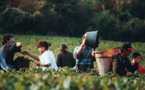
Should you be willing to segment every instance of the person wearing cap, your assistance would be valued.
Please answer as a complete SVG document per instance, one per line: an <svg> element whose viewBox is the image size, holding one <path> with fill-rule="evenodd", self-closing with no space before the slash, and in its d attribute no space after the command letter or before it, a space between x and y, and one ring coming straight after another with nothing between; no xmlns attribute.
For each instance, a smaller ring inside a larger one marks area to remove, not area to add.
<svg viewBox="0 0 145 90"><path fill-rule="evenodd" d="M57 70L58 68L56 62L55 56L53 52L49 49L51 45L51 44L45 41L40 41L37 46L38 50L40 53L40 55L38 57L32 54L27 51L25 51L21 52L25 55L27 55L33 58L34 60L35 58L35 64L43 70L46 71L44 70L49 70L49 69L53 70Z"/></svg>
<svg viewBox="0 0 145 90"><path fill-rule="evenodd" d="M124 44L123 45L120 49L120 53L117 55L113 57L113 72L116 74L123 76L129 76L133 74L130 72L131 63L129 57L129 56L134 50L131 45L131 44L126 43Z"/></svg>
<svg viewBox="0 0 145 90"><path fill-rule="evenodd" d="M141 74L145 74L145 67L141 66L140 63L143 59L142 55L139 53L136 52L132 54L131 59L131 66L129 70L129 71L133 73L137 71L138 72Z"/></svg>
<svg viewBox="0 0 145 90"><path fill-rule="evenodd" d="M22 46L20 42L16 42L14 36L11 34L5 34L3 37L2 43L2 47L0 49L0 67L1 69L6 71L10 69L14 69L16 67L14 59L14 57L16 53L21 51L21 48Z"/></svg>
<svg viewBox="0 0 145 90"><path fill-rule="evenodd" d="M68 46L66 44L62 44L60 50L59 54L57 56L57 66L60 67L68 67L73 68L75 65L75 61L73 57L73 54L72 53L68 51Z"/></svg>

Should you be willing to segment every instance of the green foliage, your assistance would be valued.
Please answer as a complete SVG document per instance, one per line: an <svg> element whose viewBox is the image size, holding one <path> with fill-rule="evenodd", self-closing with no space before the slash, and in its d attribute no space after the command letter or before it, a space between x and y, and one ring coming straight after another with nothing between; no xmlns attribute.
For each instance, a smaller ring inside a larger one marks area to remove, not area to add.
<svg viewBox="0 0 145 90"><path fill-rule="evenodd" d="M123 90L143 90L145 89L144 84L145 86L144 79L145 79L144 76L136 77L122 77L111 75L107 75L103 77L98 76L94 75L86 74L80 74L68 69L63 69L59 71L58 72L50 71L45 72L33 70L26 71L26 72L16 71L4 73L5 72L0 72L1 76L0 75L1 84L0 88L2 89L11 90Z"/></svg>
<svg viewBox="0 0 145 90"><path fill-rule="evenodd" d="M0 3L0 13L6 8L8 1L9 0L1 0Z"/></svg>
<svg viewBox="0 0 145 90"><path fill-rule="evenodd" d="M0 20L0 27L2 27L3 31L1 32L12 32L10 31L20 33L22 31L29 31L28 27L29 29L30 25L31 27L33 23L32 24L33 20L33 16L30 15L30 14L23 11L17 8L9 8L5 9L1 15Z"/></svg>
<svg viewBox="0 0 145 90"><path fill-rule="evenodd" d="M134 17L137 17L141 19L145 19L145 11L144 13L145 5L145 1L143 0L135 0L132 4L131 9L130 7L130 11Z"/></svg>
<svg viewBox="0 0 145 90"><path fill-rule="evenodd" d="M118 22L116 17L112 15L111 15L109 11L105 11L103 12L97 13L96 16L96 26L97 30L100 30L101 36L104 38L108 38L109 40L110 34L111 32L113 35L113 32L117 32L117 26Z"/></svg>
<svg viewBox="0 0 145 90"><path fill-rule="evenodd" d="M4 12L0 14L0 32L5 32L26 33L31 33L44 34L55 35L76 36L81 36L84 32L88 31L99 30L103 39L120 40L139 41L144 41L143 38L144 38L145 30L144 26L145 16L144 9L145 11L145 2L142 0L41 0L35 1L35 4L31 3L31 0L20 0L24 2L24 6L21 2L15 7L9 7L10 11L9 9L5 14L4 10L9 3L5 0L6 1L0 1L0 12ZM17 8L20 10L15 10L12 8Z"/></svg>
<svg viewBox="0 0 145 90"><path fill-rule="evenodd" d="M128 32L128 34L129 36L135 40L135 39L138 40L139 40L139 39L143 41L143 36L145 32L145 27L144 20L142 20L138 18L134 18L134 19L129 20L124 26L122 29L122 32ZM137 37L135 38L132 37Z"/></svg>
<svg viewBox="0 0 145 90"><path fill-rule="evenodd" d="M0 89L3 90L144 90L145 88L145 81L144 83L145 78L144 76L137 74L135 75L137 76L129 77L121 77L110 74L103 76L103 77L96 75L96 72L86 73L78 73L71 69L65 68L61 69L57 72L53 71L43 71L40 69L35 69L32 65L31 68L30 68L25 71L16 71L6 72L0 71L0 81L1 81L0 85ZM38 51L35 47L39 40L45 40L53 44L52 45L51 49L55 52L56 55L58 53L60 49L59 48L61 43L67 43L71 52L73 52L73 49L78 45L79 45L80 38L61 37L33 35L16 35L16 40L23 43L23 50L27 50L37 55L38 55ZM98 49L99 50L104 50L110 48L117 47L121 46L121 42L107 41L101 41L100 45ZM137 42L133 43L133 47L139 51L143 55L145 55L145 43L141 43ZM2 39L2 35L0 35L0 42ZM19 54L16 56L21 56L23 55ZM30 59L26 56L23 57Z"/></svg>

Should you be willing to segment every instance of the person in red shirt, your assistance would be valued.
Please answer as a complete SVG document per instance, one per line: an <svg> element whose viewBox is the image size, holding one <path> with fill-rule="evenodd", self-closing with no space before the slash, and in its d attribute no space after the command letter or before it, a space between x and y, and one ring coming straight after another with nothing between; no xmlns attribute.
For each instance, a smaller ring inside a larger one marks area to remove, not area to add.
<svg viewBox="0 0 145 90"><path fill-rule="evenodd" d="M145 74L145 67L141 65L140 64L140 63L143 59L142 55L140 53L134 52L136 53L133 53L131 62L131 66L130 71L133 73L137 71L138 72L141 74Z"/></svg>

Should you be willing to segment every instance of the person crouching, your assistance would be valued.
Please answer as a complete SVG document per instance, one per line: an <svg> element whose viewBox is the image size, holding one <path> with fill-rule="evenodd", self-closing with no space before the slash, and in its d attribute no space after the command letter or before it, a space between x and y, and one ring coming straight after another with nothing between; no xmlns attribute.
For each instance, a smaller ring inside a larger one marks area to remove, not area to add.
<svg viewBox="0 0 145 90"><path fill-rule="evenodd" d="M135 54L134 52L132 56L131 63L130 72L134 73L137 72L141 74L145 74L145 67L141 66L140 64L143 59L143 58L140 53L135 52Z"/></svg>
<svg viewBox="0 0 145 90"><path fill-rule="evenodd" d="M43 70L49 70L47 69L57 70L58 68L56 63L55 56L51 50L49 50L49 48L51 45L51 44L45 41L40 41L37 46L38 50L40 53L39 57L36 56L32 54L27 51L23 51L23 54L27 55L33 58L34 60L35 58L35 64Z"/></svg>
<svg viewBox="0 0 145 90"><path fill-rule="evenodd" d="M0 49L0 68L5 71L13 69L15 69L17 65L15 63L14 57L16 53L21 51L21 48L22 46L20 42L16 42L14 36L11 34L6 34L3 36L2 47Z"/></svg>

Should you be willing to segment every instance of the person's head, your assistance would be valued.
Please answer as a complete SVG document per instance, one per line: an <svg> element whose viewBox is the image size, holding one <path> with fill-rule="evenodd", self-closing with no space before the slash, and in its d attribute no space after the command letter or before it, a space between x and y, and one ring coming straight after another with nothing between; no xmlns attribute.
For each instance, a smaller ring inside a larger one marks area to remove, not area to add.
<svg viewBox="0 0 145 90"><path fill-rule="evenodd" d="M38 49L40 53L42 53L49 49L49 48L51 45L51 44L45 41L40 41L37 46Z"/></svg>
<svg viewBox="0 0 145 90"><path fill-rule="evenodd" d="M133 52L132 58L132 62L136 63L140 63L143 59L143 58L140 53L135 52L134 54Z"/></svg>
<svg viewBox="0 0 145 90"><path fill-rule="evenodd" d="M10 40L14 40L14 36L11 34L5 34L3 37L2 41L2 45L3 45L10 41Z"/></svg>
<svg viewBox="0 0 145 90"><path fill-rule="evenodd" d="M61 50L62 52L66 52L68 48L69 47L65 44L62 44L61 46Z"/></svg>
<svg viewBox="0 0 145 90"><path fill-rule="evenodd" d="M131 43L124 43L121 48L121 54L124 56L128 56L134 49L132 47Z"/></svg>

